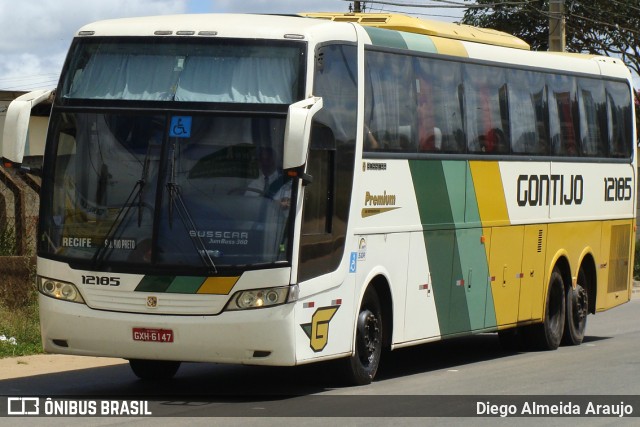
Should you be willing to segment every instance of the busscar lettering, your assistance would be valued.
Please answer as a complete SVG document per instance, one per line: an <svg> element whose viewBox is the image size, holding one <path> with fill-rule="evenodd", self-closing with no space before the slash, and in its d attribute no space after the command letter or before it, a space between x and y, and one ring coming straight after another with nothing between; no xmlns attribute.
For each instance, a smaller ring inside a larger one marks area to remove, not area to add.
<svg viewBox="0 0 640 427"><path fill-rule="evenodd" d="M249 233L247 232L217 231L208 231L194 230L190 230L189 233L190 237L208 238L227 239L249 239Z"/></svg>
<svg viewBox="0 0 640 427"><path fill-rule="evenodd" d="M525 207L525 206L574 205L581 205L584 198L584 180L582 175L567 175L569 176L555 174L551 175L527 175L523 174L518 176L516 194L518 206Z"/></svg>

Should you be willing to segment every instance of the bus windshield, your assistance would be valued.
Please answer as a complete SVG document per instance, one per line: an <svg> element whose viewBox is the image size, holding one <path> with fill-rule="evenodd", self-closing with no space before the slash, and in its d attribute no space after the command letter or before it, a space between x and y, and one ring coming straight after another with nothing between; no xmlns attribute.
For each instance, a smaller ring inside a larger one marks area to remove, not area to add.
<svg viewBox="0 0 640 427"><path fill-rule="evenodd" d="M52 115L56 149L50 195L43 199L42 238L40 252L101 266L104 262L176 267L198 267L213 270L221 266L246 266L286 261L288 244L287 231L291 210L291 181L285 178L281 167L285 117L246 114L233 116L216 114L184 115L128 113L67 113Z"/></svg>
<svg viewBox="0 0 640 427"><path fill-rule="evenodd" d="M210 272L222 267L249 268L288 261L288 229L293 210L291 182L284 178L282 162L287 105L300 100L302 92L301 79L305 44L288 41L149 37L89 37L77 39L71 49L52 112L48 138L50 147L44 175L39 255L62 259L88 268L157 269Z"/></svg>
<svg viewBox="0 0 640 427"><path fill-rule="evenodd" d="M295 101L299 91L299 70L303 50L302 43L230 40L220 39L187 39L176 41L156 38L108 38L82 39L73 46L60 95L62 99L88 99L154 101L289 104Z"/></svg>

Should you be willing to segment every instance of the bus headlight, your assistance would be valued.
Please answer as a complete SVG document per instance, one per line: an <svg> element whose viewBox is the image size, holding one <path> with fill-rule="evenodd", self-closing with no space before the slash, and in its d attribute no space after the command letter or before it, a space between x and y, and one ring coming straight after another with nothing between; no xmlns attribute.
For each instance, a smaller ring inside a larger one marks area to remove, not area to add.
<svg viewBox="0 0 640 427"><path fill-rule="evenodd" d="M47 278L45 277L37 276L38 289L43 295L57 299L79 303L85 303L76 286L70 283Z"/></svg>
<svg viewBox="0 0 640 427"><path fill-rule="evenodd" d="M270 307L288 302L288 297L291 287L276 287L274 288L270 288L242 291L236 292L232 297L226 308L228 311L250 309L265 308Z"/></svg>

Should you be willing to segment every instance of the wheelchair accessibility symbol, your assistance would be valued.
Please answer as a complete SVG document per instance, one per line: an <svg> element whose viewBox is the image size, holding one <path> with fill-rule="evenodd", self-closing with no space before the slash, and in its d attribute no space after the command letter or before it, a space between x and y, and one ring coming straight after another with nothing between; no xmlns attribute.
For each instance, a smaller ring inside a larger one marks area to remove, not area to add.
<svg viewBox="0 0 640 427"><path fill-rule="evenodd" d="M175 116L171 118L170 129L170 137L184 138L188 138L191 136L191 132L192 116Z"/></svg>
<svg viewBox="0 0 640 427"><path fill-rule="evenodd" d="M355 273L357 269L357 261L358 253L356 252L351 252L350 257L349 273Z"/></svg>

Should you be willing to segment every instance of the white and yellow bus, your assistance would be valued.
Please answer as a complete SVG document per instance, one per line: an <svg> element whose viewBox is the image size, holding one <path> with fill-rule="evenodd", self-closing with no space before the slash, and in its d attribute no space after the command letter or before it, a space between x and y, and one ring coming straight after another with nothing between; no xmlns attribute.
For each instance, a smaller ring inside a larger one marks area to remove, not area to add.
<svg viewBox="0 0 640 427"><path fill-rule="evenodd" d="M636 179L635 126L630 73L619 59L530 51L525 42L500 32L388 14L308 14L304 16L217 15L169 16L102 21L81 28L73 41L53 102L43 167L37 273L43 344L46 352L125 358L140 378L172 377L182 361L290 366L341 358L349 381L362 385L374 379L383 351L477 332L496 332L507 347L529 342L545 349L581 344L588 316L629 301L635 230ZM9 108L2 154L7 164L21 164L28 108L48 94L38 93L17 101Z"/></svg>

